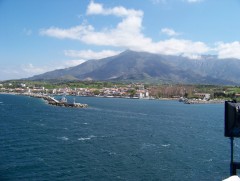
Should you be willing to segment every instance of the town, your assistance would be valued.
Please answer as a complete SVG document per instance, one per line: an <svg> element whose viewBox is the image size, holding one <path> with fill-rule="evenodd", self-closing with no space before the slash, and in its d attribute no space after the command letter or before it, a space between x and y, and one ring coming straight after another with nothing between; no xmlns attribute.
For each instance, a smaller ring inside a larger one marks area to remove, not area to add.
<svg viewBox="0 0 240 181"><path fill-rule="evenodd" d="M240 88L236 86L227 86L205 85L173 85L169 84L161 85L153 85L141 83L123 83L101 82L91 82L87 81L79 82L57 82L57 83L37 81L24 81L18 80L16 81L10 81L0 82L0 92L5 93L19 94L36 95L62 95L85 96L90 96L112 98L122 98L145 99L167 99L185 101L185 103L196 103L200 101L210 101L223 102L223 100L235 99L240 99Z"/></svg>
<svg viewBox="0 0 240 181"><path fill-rule="evenodd" d="M87 96L108 97L129 98L154 98L149 96L149 90L144 88L144 84L131 84L124 87L119 87L116 85L112 86L114 87L106 88L100 88L102 89L94 88L77 88L65 87L48 89L43 86L39 87L40 86L28 86L27 84L23 83L16 84L10 83L6 84L0 84L0 92L10 93L21 94L31 94L52 95L66 95L83 96Z"/></svg>

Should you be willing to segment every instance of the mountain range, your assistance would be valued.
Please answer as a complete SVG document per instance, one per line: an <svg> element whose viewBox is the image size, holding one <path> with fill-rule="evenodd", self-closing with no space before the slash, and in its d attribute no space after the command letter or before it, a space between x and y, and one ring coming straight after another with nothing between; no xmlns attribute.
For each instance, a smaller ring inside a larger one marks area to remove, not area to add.
<svg viewBox="0 0 240 181"><path fill-rule="evenodd" d="M234 85L240 85L240 60L232 58L224 59L220 59L216 56L212 55L202 55L196 59L192 59L184 56L162 55L144 52L138 52L127 50L119 54L111 57L95 60L89 60L77 66L64 69L60 69L48 72L28 78L28 80L48 80L52 79L73 80L91 80L114 81L133 81L167 83L199 84L211 84Z"/></svg>

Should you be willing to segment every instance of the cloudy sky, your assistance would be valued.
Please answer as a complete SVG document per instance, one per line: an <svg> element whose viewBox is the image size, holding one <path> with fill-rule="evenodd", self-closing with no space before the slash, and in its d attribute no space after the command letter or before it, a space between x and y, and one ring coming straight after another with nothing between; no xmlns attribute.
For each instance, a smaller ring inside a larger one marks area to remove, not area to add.
<svg viewBox="0 0 240 181"><path fill-rule="evenodd" d="M0 0L0 80L23 78L42 73L51 70L73 66L77 65L89 59L98 59L110 56L115 55L127 49L138 51L144 51L161 54L178 55L183 55L191 58L195 58L202 54L211 54L218 55L219 59L226 58L240 58L240 0L120 0L28 0Z"/></svg>

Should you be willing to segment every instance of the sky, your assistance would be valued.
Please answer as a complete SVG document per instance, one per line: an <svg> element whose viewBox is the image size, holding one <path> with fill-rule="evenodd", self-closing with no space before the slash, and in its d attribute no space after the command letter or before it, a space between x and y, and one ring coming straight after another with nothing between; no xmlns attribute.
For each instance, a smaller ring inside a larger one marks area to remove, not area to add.
<svg viewBox="0 0 240 181"><path fill-rule="evenodd" d="M182 55L197 60L203 54L210 54L217 55L220 59L227 58L236 58L240 59L240 0L33 0L0 0L0 80L4 80L25 78L52 70L74 66L91 59L99 59L116 55L126 50L142 51L160 54L175 55Z"/></svg>

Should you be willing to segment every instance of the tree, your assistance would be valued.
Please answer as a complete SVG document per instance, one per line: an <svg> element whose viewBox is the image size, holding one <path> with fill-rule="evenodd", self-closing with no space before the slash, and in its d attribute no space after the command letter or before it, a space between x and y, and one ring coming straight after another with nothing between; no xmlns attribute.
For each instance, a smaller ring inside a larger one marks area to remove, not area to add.
<svg viewBox="0 0 240 181"><path fill-rule="evenodd" d="M136 95L136 90L135 89L132 89L127 91L128 92L130 97L134 97L135 93Z"/></svg>
<svg viewBox="0 0 240 181"><path fill-rule="evenodd" d="M99 90L95 90L93 91L94 95L99 95L100 93L100 91Z"/></svg>

